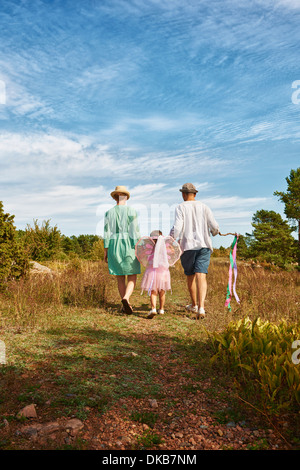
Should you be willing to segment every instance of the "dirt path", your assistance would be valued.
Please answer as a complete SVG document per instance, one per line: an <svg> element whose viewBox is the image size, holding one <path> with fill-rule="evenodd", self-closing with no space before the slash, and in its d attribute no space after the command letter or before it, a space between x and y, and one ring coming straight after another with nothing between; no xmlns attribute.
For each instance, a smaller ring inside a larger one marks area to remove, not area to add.
<svg viewBox="0 0 300 470"><path fill-rule="evenodd" d="M61 418L51 415L51 405L43 404L37 408L37 418L21 422L13 421L0 427L0 445L20 449L77 449L134 451L139 450L159 450L163 451L184 450L191 452L199 450L271 450L289 449L289 446L278 430L287 425L283 417L277 429L263 419L261 415L243 404L237 397L230 379L216 365L213 369L209 364L210 352L205 340L204 328L213 329L216 319L210 314L204 321L198 322L184 312L184 290L177 289L180 295L169 297L165 315L148 320L149 303L147 296L141 296L137 288L132 299L134 306L134 315L128 317L120 313L121 305L114 290L106 308L93 313L88 323L73 333L78 344L82 334L82 345L89 339L91 347L103 339L103 326L110 322L109 333L112 341L126 338L126 345L136 344L138 349L128 350L120 359L120 368L113 365L119 360L115 355L107 358L114 367L113 372L106 372L109 381L124 391L106 407L103 412L89 406L85 407L86 417L80 418L79 426L72 432L58 432L59 426L75 416L65 415L67 406L61 406ZM53 378L46 372L42 387L49 393ZM78 372L78 378L93 381L101 372L93 371L93 375L85 377L83 369ZM72 347L73 343L67 337L60 342L59 347ZM40 438L37 426L50 431ZM33 384L39 377L33 376L28 378ZM60 357L64 358L64 350L58 349ZM92 331L94 336L87 336L87 331ZM123 364L127 371L122 371Z"/></svg>

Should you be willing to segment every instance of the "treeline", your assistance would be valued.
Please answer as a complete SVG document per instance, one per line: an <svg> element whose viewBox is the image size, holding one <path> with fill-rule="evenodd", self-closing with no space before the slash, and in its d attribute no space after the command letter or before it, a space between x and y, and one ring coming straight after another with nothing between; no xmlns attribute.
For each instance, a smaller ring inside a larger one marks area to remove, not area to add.
<svg viewBox="0 0 300 470"><path fill-rule="evenodd" d="M4 212L3 204L0 200L0 285L11 279L18 279L28 272L29 266L29 260L37 261L60 260L70 260L74 258L81 258L91 260L100 260L104 258L104 250L103 239L96 235L64 236L56 226L52 227L49 220L38 223L38 220L34 220L33 226L28 225L24 230L16 230L14 223L14 216ZM262 209L257 211L253 216L252 221L253 230L251 234L247 233L239 237L238 248L238 257L273 264L285 269L294 265L300 267L300 167L296 170L291 170L290 175L286 178L287 186L287 192L273 192L285 205L284 212L288 220L284 220L279 213ZM230 249L221 247L215 251L214 256L223 256L229 253ZM293 231L298 231L298 242L292 235Z"/></svg>
<svg viewBox="0 0 300 470"><path fill-rule="evenodd" d="M17 230L17 237L20 243L23 247L29 259L34 261L61 260L68 260L77 257L84 259L97 260L104 258L104 250L103 239L96 235L83 234L78 236L73 235L69 237L62 234L57 226L52 227L49 220L44 221L39 225L38 220L34 220L33 226L27 225L26 230Z"/></svg>

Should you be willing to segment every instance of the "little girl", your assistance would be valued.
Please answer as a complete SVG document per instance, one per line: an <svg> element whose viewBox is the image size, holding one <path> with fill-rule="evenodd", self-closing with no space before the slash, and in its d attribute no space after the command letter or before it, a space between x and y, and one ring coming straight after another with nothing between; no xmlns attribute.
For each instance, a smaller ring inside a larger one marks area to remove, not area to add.
<svg viewBox="0 0 300 470"><path fill-rule="evenodd" d="M163 237L161 230L155 230L150 233L150 237L143 237L146 243L137 244L136 248L137 258L140 254L141 261L146 267L141 284L142 291L146 290L149 293L151 302L151 310L146 318L153 318L157 313L164 314L165 298L166 291L171 290L171 281L170 277L169 266L174 264L179 259L181 252L179 245L172 237ZM159 295L160 308L158 313L156 309L157 295Z"/></svg>

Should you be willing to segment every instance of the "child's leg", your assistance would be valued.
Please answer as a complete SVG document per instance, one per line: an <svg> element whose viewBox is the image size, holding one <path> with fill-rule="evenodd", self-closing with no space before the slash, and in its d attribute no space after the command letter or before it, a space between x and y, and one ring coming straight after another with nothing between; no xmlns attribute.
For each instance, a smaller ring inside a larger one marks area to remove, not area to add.
<svg viewBox="0 0 300 470"><path fill-rule="evenodd" d="M164 290L160 290L159 293L160 306L160 310L164 310L165 300L165 292Z"/></svg>
<svg viewBox="0 0 300 470"><path fill-rule="evenodd" d="M156 309L157 293L157 291L153 290L152 289L150 298L151 300L151 307L152 309Z"/></svg>

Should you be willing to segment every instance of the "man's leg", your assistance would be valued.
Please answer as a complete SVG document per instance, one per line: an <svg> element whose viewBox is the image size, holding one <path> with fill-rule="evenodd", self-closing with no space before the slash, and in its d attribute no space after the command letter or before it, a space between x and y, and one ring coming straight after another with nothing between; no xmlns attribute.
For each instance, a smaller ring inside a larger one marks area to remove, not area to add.
<svg viewBox="0 0 300 470"><path fill-rule="evenodd" d="M193 307L197 306L197 292L196 275L194 274L192 275L187 275L187 282L189 293L191 298L192 306Z"/></svg>
<svg viewBox="0 0 300 470"><path fill-rule="evenodd" d="M204 318L205 314L204 304L207 292L207 274L210 261L211 252L210 252L209 248L201 248L197 254L195 262L195 266L197 286L197 292L199 304L199 310L198 312L199 318Z"/></svg>
<svg viewBox="0 0 300 470"><path fill-rule="evenodd" d="M197 288L198 300L199 302L198 305L200 309L202 307L204 310L204 304L207 292L207 275L204 273L196 273L196 278Z"/></svg>

